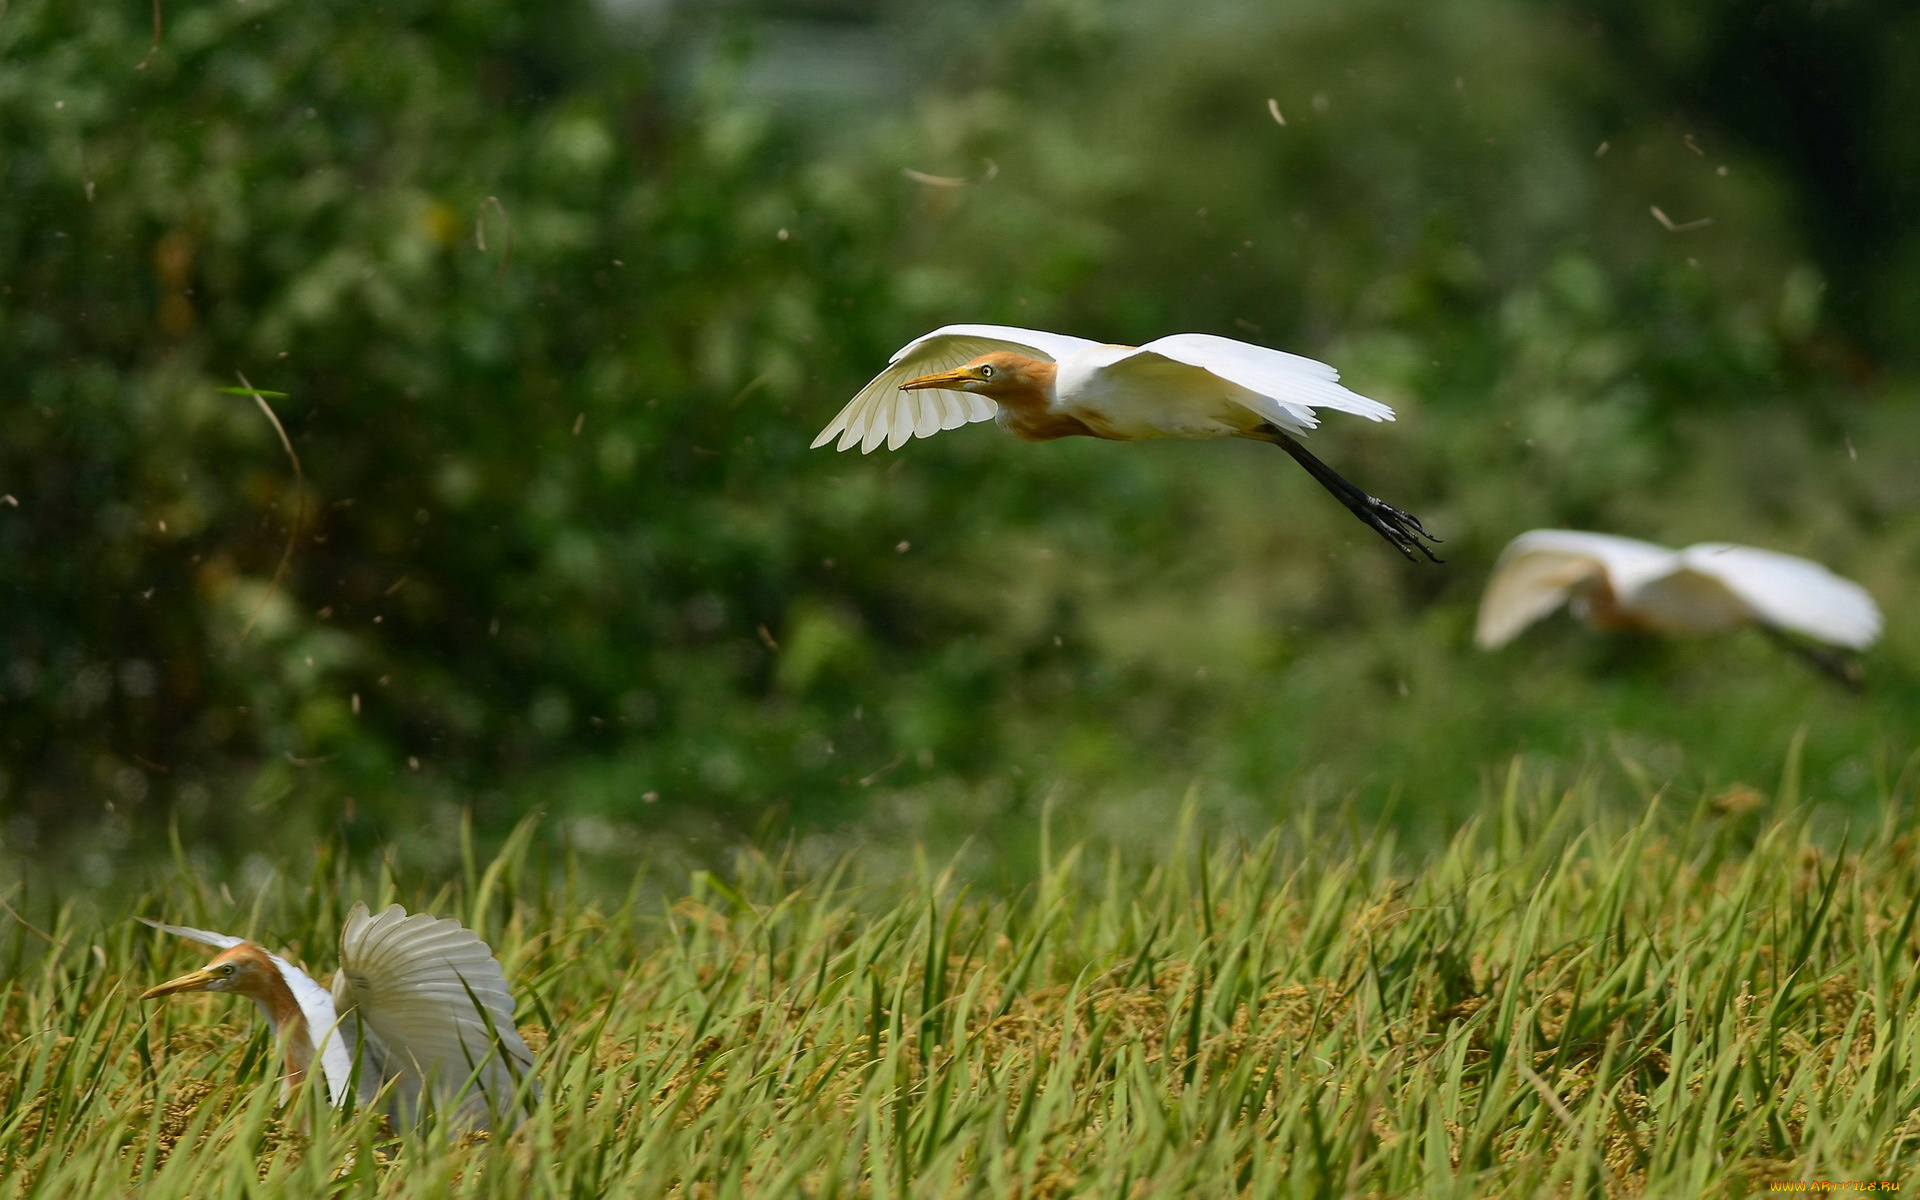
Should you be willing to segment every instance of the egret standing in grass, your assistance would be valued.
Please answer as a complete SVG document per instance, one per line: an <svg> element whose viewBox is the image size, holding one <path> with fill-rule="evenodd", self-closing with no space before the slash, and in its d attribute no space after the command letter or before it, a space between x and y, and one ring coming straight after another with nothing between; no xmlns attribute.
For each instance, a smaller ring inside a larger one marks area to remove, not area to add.
<svg viewBox="0 0 1920 1200"><path fill-rule="evenodd" d="M1061 334L989 325L950 325L916 339L894 355L888 366L855 396L813 442L816 448L837 437L840 451L858 444L865 454L884 442L896 449L908 440L990 418L1021 439L1035 442L1079 435L1114 440L1239 437L1278 444L1356 516L1416 562L1416 551L1437 562L1423 540L1436 541L1416 518L1370 495L1337 474L1296 441L1318 425L1317 409L1329 409L1379 421L1393 420L1393 409L1341 387L1336 369L1314 360L1207 334L1177 334L1137 347L1110 345Z"/></svg>
<svg viewBox="0 0 1920 1200"><path fill-rule="evenodd" d="M142 1000L200 991L234 993L255 1000L278 1039L287 1070L282 1096L290 1094L317 1061L331 1102L372 1104L385 1092L388 1110L400 1125L412 1125L428 1107L468 1129L513 1128L539 1095L537 1083L526 1079L534 1057L514 1025L515 1006L502 969L485 942L459 922L390 906L376 916L358 903L349 914L340 939L341 966L329 990L282 957L239 937L140 919L151 927L221 950L207 966L149 989Z"/></svg>
<svg viewBox="0 0 1920 1200"><path fill-rule="evenodd" d="M1790 634L1857 651L1876 641L1882 626L1881 612L1866 589L1807 559L1739 545L1706 542L1679 550L1608 534L1545 529L1521 534L1506 547L1493 569L1480 607L1475 641L1484 649L1497 649L1566 602L1583 622L1598 629L1632 629L1667 634L1701 634L1745 626L1755 626L1844 684L1859 686L1858 664L1826 650L1793 641Z"/></svg>

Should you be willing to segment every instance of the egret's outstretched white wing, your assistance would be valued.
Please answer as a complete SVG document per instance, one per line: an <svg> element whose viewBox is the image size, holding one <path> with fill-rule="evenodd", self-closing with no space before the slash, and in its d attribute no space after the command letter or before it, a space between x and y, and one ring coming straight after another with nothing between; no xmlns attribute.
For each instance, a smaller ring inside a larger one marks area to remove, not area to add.
<svg viewBox="0 0 1920 1200"><path fill-rule="evenodd" d="M507 1114L520 1082L531 1068L534 1056L514 1026L514 1003L500 965L483 941L457 921L408 912L396 904L373 916L362 903L350 911L341 938L341 969L334 979L333 1000L358 1038L361 1098L371 1099L387 1079L394 1081L392 1095L400 1121L411 1122L428 1098L445 1114L460 1093L456 1118L477 1128L516 1125L525 1113ZM528 1094L537 1099L537 1084Z"/></svg>
<svg viewBox="0 0 1920 1200"><path fill-rule="evenodd" d="M950 370L990 352L1009 351L1053 362L1098 343L1063 335L1011 327L960 324L947 326L912 341L893 356L888 366L862 389L811 443L816 448L838 436L838 451L859 444L865 454L884 441L894 450L910 439L994 417L998 406L987 397L942 389L900 390L900 384L917 377Z"/></svg>
<svg viewBox="0 0 1920 1200"><path fill-rule="evenodd" d="M300 1009L314 1044L331 1103L339 1105L345 1098L352 1062L345 1034L338 1030L335 1006L329 992L304 971L279 955L267 952L269 958L281 974ZM163 923L139 916L141 922L155 929L220 950L230 949L248 941L242 937Z"/></svg>
<svg viewBox="0 0 1920 1200"><path fill-rule="evenodd" d="M1150 395L1153 418L1149 425L1161 436L1181 436L1182 417L1195 422L1202 428L1215 428L1223 418L1222 406L1234 406L1289 433L1304 435L1319 423L1311 407L1297 402L1284 403L1237 383L1203 367L1142 347L1102 346L1075 359L1074 369L1082 374L1071 377L1106 397Z"/></svg>
<svg viewBox="0 0 1920 1200"><path fill-rule="evenodd" d="M1159 338L1139 348L1206 371L1291 410L1307 409L1304 415L1308 428L1316 423L1310 409L1326 408L1361 416L1374 421L1392 421L1395 413L1389 406L1354 393L1338 383L1339 373L1333 366L1309 358L1214 335L1187 333Z"/></svg>
<svg viewBox="0 0 1920 1200"><path fill-rule="evenodd" d="M1482 649L1496 649L1565 602L1576 588L1597 576L1604 576L1616 592L1624 590L1623 581L1638 581L1665 573L1677 559L1674 551L1658 545L1610 535L1564 530L1533 530L1514 539L1502 553L1491 574L1479 610L1475 640Z"/></svg>
<svg viewBox="0 0 1920 1200"><path fill-rule="evenodd" d="M1102 345L1090 339L1045 331L999 325L962 323L944 326L910 343L895 353L889 362L899 362L915 352L922 343L937 337L971 337L1008 343L1007 348L1039 359L1058 362L1082 351Z"/></svg>
<svg viewBox="0 0 1920 1200"><path fill-rule="evenodd" d="M1879 637L1883 616L1867 590L1810 560L1756 548L1707 542L1689 547L1679 554L1685 569L1713 578L1740 599L1759 622L1853 649L1864 649Z"/></svg>

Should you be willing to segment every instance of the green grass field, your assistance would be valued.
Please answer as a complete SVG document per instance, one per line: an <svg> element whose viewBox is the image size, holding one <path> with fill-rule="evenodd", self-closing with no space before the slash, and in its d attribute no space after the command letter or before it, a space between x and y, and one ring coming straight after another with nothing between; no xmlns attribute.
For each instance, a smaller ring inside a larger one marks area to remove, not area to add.
<svg viewBox="0 0 1920 1200"><path fill-rule="evenodd" d="M1920 1142L1920 989L1915 922L1920 900L1910 777L1892 783L1878 827L1841 829L1801 796L1791 763L1776 792L1609 798L1599 786L1547 787L1514 772L1446 846L1416 853L1341 820L1301 820L1253 844L1209 844L1200 822L1170 813L1164 854L1143 862L1092 846L1046 847L1033 886L1014 895L978 895L932 864L895 879L747 854L727 873L696 872L677 899L640 884L626 898L584 896L528 824L490 861L470 857L451 883L348 862L323 847L310 872L237 895L177 867L124 911L16 894L0 940L8 978L0 1028L0 1194L8 1197L356 1195L586 1196L1745 1195L1792 1180L1903 1180ZM210 996L142 1006L138 991L201 960L198 950L135 925L133 912L252 934L327 973L342 913L354 899L396 900L476 924L504 960L548 1097L519 1133L489 1141L431 1129L394 1141L366 1114L320 1119L280 1107L265 1031L242 1000Z"/></svg>

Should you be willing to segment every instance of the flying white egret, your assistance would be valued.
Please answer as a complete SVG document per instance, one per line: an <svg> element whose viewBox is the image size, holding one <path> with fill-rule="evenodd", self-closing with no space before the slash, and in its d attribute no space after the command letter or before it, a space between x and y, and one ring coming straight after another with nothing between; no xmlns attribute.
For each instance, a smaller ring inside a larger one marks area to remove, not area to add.
<svg viewBox="0 0 1920 1200"><path fill-rule="evenodd" d="M1079 435L1114 440L1239 437L1278 444L1341 503L1412 560L1416 551L1437 562L1422 540L1435 541L1416 518L1362 491L1305 450L1297 440L1318 425L1317 409L1329 409L1379 421L1393 420L1393 409L1341 387L1335 368L1311 359L1206 334L1176 334L1136 347L1103 344L1076 337L1000 325L949 325L910 342L853 398L811 444L816 448L838 437L837 449L870 452L884 441L894 450L910 439L990 418L1022 440L1039 441Z"/></svg>
<svg viewBox="0 0 1920 1200"><path fill-rule="evenodd" d="M1857 684L1857 673L1836 657L1785 639L1787 632L1858 651L1877 639L1883 620L1874 599L1862 587L1807 559L1739 545L1704 543L1677 550L1628 538L1596 533L1545 529L1526 532L1509 543L1494 567L1480 607L1475 640L1484 649L1498 648L1566 602L1582 621L1598 629L1630 629L1679 634L1708 633L1748 625L1762 629L1844 683Z"/></svg>
<svg viewBox="0 0 1920 1200"><path fill-rule="evenodd" d="M429 1106L467 1128L516 1127L526 1114L515 1099L534 1057L514 1025L514 1003L500 966L483 940L457 921L408 912L396 904L373 916L364 904L354 904L340 937L341 966L329 991L284 958L239 937L140 919L151 927L221 950L207 966L149 989L142 1000L198 991L235 993L255 1000L278 1039L287 1069L282 1092L287 1096L317 1060L332 1104L341 1106L352 1096L360 1105L375 1103L386 1088L388 1109L400 1125L410 1125ZM538 1099L538 1084L529 1081L519 1099L529 1105Z"/></svg>

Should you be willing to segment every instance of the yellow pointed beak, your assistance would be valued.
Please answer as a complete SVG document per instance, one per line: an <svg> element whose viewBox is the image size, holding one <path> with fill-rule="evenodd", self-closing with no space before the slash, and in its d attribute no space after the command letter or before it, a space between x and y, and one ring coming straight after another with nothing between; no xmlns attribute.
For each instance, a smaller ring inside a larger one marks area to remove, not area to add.
<svg viewBox="0 0 1920 1200"><path fill-rule="evenodd" d="M948 388L954 388L964 382L975 381L979 378L973 369L965 367L929 375L906 381L900 385L901 390L914 390Z"/></svg>
<svg viewBox="0 0 1920 1200"><path fill-rule="evenodd" d="M140 1000L150 1000L184 992L204 990L220 976L210 969L201 969L181 976L153 987L142 993Z"/></svg>

